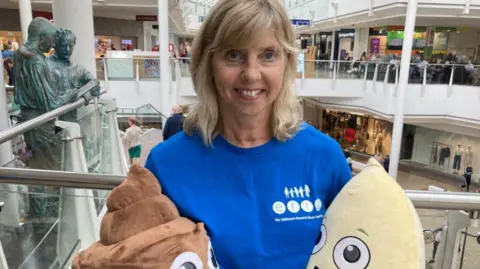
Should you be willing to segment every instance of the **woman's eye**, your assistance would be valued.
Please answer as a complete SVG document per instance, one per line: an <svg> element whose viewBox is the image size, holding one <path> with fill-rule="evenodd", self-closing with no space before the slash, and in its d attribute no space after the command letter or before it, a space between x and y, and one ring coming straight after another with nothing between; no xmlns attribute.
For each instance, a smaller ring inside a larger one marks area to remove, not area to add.
<svg viewBox="0 0 480 269"><path fill-rule="evenodd" d="M274 61L275 59L276 53L273 51L268 51L264 53L263 56L264 60L267 61Z"/></svg>
<svg viewBox="0 0 480 269"><path fill-rule="evenodd" d="M327 238L327 234L326 227L323 225L322 225L320 233L317 238L312 254L313 255L319 252L324 246L326 242Z"/></svg>
<svg viewBox="0 0 480 269"><path fill-rule="evenodd" d="M237 61L241 59L241 54L237 51L228 51L226 55L227 59L230 61Z"/></svg>
<svg viewBox="0 0 480 269"><path fill-rule="evenodd" d="M333 257L337 268L342 269L365 269L369 265L370 259L370 252L368 247L363 241L358 238L354 237L345 237L338 242L334 249Z"/></svg>

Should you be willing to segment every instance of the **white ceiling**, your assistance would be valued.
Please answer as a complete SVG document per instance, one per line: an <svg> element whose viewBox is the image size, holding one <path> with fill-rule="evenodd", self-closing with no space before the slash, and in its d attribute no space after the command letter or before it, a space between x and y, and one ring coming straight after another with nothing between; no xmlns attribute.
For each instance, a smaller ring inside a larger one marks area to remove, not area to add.
<svg viewBox="0 0 480 269"><path fill-rule="evenodd" d="M135 20L137 15L158 15L158 0L142 0L138 2L130 0L103 0L105 1L92 0L93 4L93 12L95 17L100 17L131 20ZM170 11L169 22L170 32L180 35L185 34L186 30L184 21L181 15L179 15L179 8L176 0L169 0ZM39 0L32 0L32 10L37 11L52 12L51 1ZM18 9L18 4L17 0L0 0L0 8Z"/></svg>

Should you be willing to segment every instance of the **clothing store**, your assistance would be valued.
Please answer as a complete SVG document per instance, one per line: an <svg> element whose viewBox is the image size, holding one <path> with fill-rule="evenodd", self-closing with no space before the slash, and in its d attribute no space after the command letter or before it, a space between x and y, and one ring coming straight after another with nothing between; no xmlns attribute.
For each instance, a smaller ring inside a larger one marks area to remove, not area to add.
<svg viewBox="0 0 480 269"><path fill-rule="evenodd" d="M450 173L463 175L466 167L470 164L473 168L473 172L480 171L480 158L475 154L475 150L480 147L480 137L471 136L443 131L417 126L416 129L412 156L411 161L422 164L435 169Z"/></svg>
<svg viewBox="0 0 480 269"><path fill-rule="evenodd" d="M383 158L390 154L391 150L391 142L393 126L393 123L379 118L363 114L350 113L328 110L323 110L321 130L336 140L340 144L342 148L351 151L372 155L378 155Z"/></svg>

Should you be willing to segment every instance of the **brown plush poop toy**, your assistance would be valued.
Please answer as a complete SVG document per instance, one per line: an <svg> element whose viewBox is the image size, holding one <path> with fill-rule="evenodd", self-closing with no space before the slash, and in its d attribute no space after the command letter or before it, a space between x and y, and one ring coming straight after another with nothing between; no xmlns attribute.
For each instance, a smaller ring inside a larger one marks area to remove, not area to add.
<svg viewBox="0 0 480 269"><path fill-rule="evenodd" d="M156 178L146 169L139 166L132 166L126 180L111 192L106 202L108 210L102 221L100 231L100 241L94 244L84 251L80 252L73 260L73 269L145 269L149 268L156 269L215 269L219 268L203 223L196 224L185 218L180 217L177 209L170 199L161 193L161 188Z"/></svg>

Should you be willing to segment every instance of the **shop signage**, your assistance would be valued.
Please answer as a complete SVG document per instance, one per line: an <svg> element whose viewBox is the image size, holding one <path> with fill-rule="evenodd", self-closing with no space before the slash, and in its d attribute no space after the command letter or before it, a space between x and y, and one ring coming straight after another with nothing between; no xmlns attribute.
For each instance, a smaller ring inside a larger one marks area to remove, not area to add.
<svg viewBox="0 0 480 269"><path fill-rule="evenodd" d="M136 21L154 21L154 22L158 21L158 17L155 15L136 15Z"/></svg>
<svg viewBox="0 0 480 269"><path fill-rule="evenodd" d="M310 26L312 25L312 21L311 20L297 19L292 19L291 22L293 25L300 26Z"/></svg>

